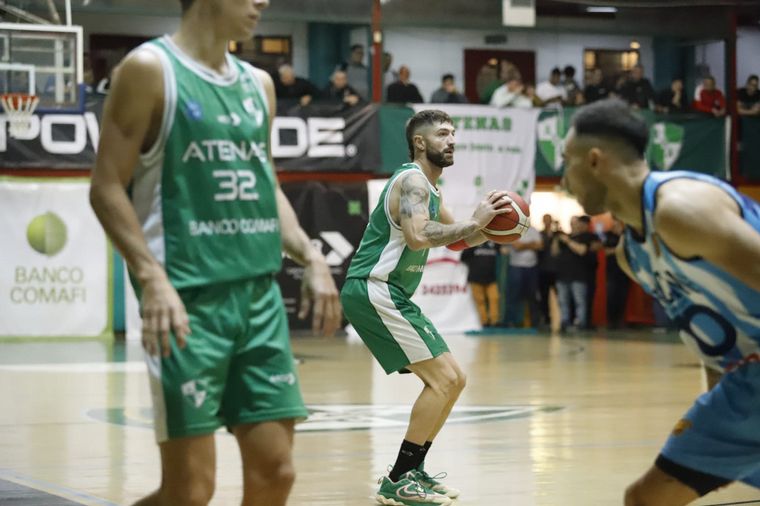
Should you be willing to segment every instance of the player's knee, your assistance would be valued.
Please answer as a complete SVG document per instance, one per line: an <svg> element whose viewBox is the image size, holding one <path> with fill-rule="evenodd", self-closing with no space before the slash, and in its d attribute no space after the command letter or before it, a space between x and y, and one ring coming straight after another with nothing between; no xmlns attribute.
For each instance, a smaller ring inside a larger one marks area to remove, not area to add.
<svg viewBox="0 0 760 506"><path fill-rule="evenodd" d="M443 372L437 380L432 386L434 391L440 396L449 399L458 395L461 390L459 386L460 382L459 377L454 370L448 370Z"/></svg>
<svg viewBox="0 0 760 506"><path fill-rule="evenodd" d="M457 382L458 392L461 393L464 389L466 387L467 381L467 377L465 373L460 371L457 375Z"/></svg>
<svg viewBox="0 0 760 506"><path fill-rule="evenodd" d="M290 458L284 459L270 459L255 468L248 471L247 476L249 484L257 489L265 488L272 490L289 490L295 481L296 475L295 469Z"/></svg>

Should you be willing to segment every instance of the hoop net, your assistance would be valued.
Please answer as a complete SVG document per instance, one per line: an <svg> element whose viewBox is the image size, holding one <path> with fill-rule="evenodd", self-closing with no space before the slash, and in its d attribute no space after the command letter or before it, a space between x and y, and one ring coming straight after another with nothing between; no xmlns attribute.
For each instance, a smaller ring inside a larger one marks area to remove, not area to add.
<svg viewBox="0 0 760 506"><path fill-rule="evenodd" d="M24 138L31 128L32 116L39 102L39 96L17 93L10 93L8 94L3 94L0 100L3 109L7 117L9 125L8 130L11 137L18 138Z"/></svg>

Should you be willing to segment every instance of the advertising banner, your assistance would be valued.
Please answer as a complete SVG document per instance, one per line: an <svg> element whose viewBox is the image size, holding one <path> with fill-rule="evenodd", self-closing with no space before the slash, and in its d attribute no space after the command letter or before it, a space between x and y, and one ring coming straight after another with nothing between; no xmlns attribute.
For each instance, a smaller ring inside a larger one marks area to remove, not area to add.
<svg viewBox="0 0 760 506"><path fill-rule="evenodd" d="M304 183L285 183L281 186L289 199L303 228L314 244L324 255L335 279L338 289L342 287L350 261L360 242L368 221L368 212L367 187L365 183L336 183L306 182ZM311 319L299 320L297 315L301 300L301 284L304 268L288 258L284 258L283 267L278 277L291 329L300 330L311 328Z"/></svg>
<svg viewBox="0 0 760 506"><path fill-rule="evenodd" d="M90 207L88 197L89 183L85 181L32 182L6 178L0 180L0 223L4 232L0 252L0 337L67 336L73 337L98 336L110 330L109 311L109 249L105 234Z"/></svg>

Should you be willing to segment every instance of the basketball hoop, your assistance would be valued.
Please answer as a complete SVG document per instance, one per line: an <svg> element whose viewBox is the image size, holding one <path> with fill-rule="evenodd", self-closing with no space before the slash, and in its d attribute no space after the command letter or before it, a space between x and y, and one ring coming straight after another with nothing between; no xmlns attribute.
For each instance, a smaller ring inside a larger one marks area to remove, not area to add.
<svg viewBox="0 0 760 506"><path fill-rule="evenodd" d="M1 98L2 107L8 119L10 136L16 138L24 138L31 129L32 116L39 102L39 98L33 95L18 93L11 93L7 94L3 94Z"/></svg>

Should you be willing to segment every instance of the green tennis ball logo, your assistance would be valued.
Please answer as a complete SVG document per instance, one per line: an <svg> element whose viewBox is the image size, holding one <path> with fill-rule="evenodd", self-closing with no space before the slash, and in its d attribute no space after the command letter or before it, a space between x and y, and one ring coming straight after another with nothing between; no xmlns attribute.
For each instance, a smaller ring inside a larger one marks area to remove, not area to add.
<svg viewBox="0 0 760 506"><path fill-rule="evenodd" d="M27 239L30 245L35 251L48 256L53 256L60 252L65 245L67 237L67 231L66 226L59 216L51 212L47 212L32 219L27 228Z"/></svg>

